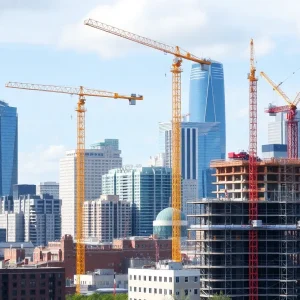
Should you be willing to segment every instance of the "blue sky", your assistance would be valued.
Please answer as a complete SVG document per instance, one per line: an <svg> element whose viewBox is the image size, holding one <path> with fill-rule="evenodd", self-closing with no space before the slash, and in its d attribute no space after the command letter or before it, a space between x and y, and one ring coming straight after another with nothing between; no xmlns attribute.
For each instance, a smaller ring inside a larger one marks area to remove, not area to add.
<svg viewBox="0 0 300 300"><path fill-rule="evenodd" d="M65 95L6 89L3 85L8 81L77 86L83 86L127 94L135 92L144 95L144 101L130 107L126 101L95 98L87 98L86 131L86 145L105 138L119 138L125 164L145 164L149 157L159 152L158 137L158 122L171 120L171 75L169 71L173 57L96 30L83 25L83 20L90 17L148 37L187 49L199 57L207 57L224 62L227 128L227 151L235 151L248 148L248 89L247 74L249 70L249 41L252 36L255 41L258 72L263 70L276 82L280 82L300 67L300 22L298 16L300 5L298 0L273 0L271 6L268 0L223 0L124 0L96 1L64 0L40 1L26 0L26 7L18 0L0 0L0 98L17 107L19 116L19 183L35 183L48 180L58 180L59 160L66 150L76 148L76 116L74 110L78 98ZM261 78L258 83L259 145L266 143L268 116L263 112L269 102L284 104ZM183 65L182 82L182 113L188 112L189 76L191 65L187 60ZM281 86L292 99L299 90L300 70Z"/></svg>

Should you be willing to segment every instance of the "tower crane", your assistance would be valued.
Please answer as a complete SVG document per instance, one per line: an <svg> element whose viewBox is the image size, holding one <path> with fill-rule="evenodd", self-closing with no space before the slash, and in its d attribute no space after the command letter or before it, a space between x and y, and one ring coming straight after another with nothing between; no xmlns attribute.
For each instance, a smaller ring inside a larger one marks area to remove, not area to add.
<svg viewBox="0 0 300 300"><path fill-rule="evenodd" d="M258 199L257 180L257 85L256 70L254 58L254 44L253 39L251 39L250 46L250 72L248 76L249 82L249 221L252 222L257 219L258 213L258 207L257 203ZM258 300L258 230L253 228L249 230L249 300Z"/></svg>
<svg viewBox="0 0 300 300"><path fill-rule="evenodd" d="M85 111L86 113L85 105L86 99L84 98L88 96L97 97L119 99L124 99L129 100L129 105L135 105L137 100L143 100L143 96L132 94L129 96L121 95L117 93L110 92L94 89L89 89L82 86L78 87L72 87L24 83L14 82L8 82L6 85L7 88L11 88L38 91L67 94L80 96L76 107L77 115L77 139L76 162L76 237L76 269L77 279L76 292L80 294L80 275L85 274L85 248L83 232L83 205L85 198Z"/></svg>
<svg viewBox="0 0 300 300"><path fill-rule="evenodd" d="M144 37L92 19L84 20L84 24L97 29L132 41L157 50L174 55L174 57L171 69L172 77L172 206L174 209L172 219L172 257L173 261L181 262L180 239L181 234L180 229L181 192L181 158L180 151L181 129L181 71L182 73L181 65L183 59L206 65L211 65L211 61L205 59L201 59L184 50L177 46L172 46Z"/></svg>
<svg viewBox="0 0 300 300"><path fill-rule="evenodd" d="M298 159L298 122L296 119L297 106L300 100L300 93L298 93L294 100L295 101L291 101L287 95L283 92L281 88L272 81L268 76L268 75L263 72L259 73L273 88L285 101L287 105L283 106L275 106L270 104L268 109L264 110L271 115L275 115L280 112L286 113L287 125L287 142L288 158L294 159Z"/></svg>

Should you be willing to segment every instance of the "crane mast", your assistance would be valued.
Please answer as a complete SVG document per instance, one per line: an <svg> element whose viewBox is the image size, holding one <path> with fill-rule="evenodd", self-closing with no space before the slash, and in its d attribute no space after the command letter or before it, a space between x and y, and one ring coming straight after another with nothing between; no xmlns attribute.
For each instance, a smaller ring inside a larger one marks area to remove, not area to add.
<svg viewBox="0 0 300 300"><path fill-rule="evenodd" d="M250 46L250 73L248 77L249 81L249 221L257 220L258 212L258 208L257 203L258 199L257 182L257 84L256 71L254 59L254 44L253 39L251 39ZM253 228L249 230L249 300L258 300L258 234L257 230Z"/></svg>
<svg viewBox="0 0 300 300"><path fill-rule="evenodd" d="M129 100L129 104L134 105L136 100L143 100L143 96L132 94L129 96L121 95L116 93L93 89L88 89L82 86L78 87L72 87L24 83L14 82L8 82L5 87L12 88L48 92L74 95L75 94L79 96L76 109L77 115L77 138L76 161L76 217L76 272L77 276L76 293L80 294L80 275L85 274L85 249L83 229L83 217L84 215L83 206L85 199L85 111L86 113L85 104L86 100L84 96L88 96Z"/></svg>
<svg viewBox="0 0 300 300"><path fill-rule="evenodd" d="M172 206L173 210L172 221L172 260L179 262L181 261L181 252L180 245L181 231L180 222L181 200L181 71L182 73L181 65L183 59L206 65L211 65L211 61L206 59L201 59L177 46L172 46L144 37L118 28L92 19L84 20L84 24L94 28L120 37L166 53L173 54L174 58L171 69L172 77Z"/></svg>

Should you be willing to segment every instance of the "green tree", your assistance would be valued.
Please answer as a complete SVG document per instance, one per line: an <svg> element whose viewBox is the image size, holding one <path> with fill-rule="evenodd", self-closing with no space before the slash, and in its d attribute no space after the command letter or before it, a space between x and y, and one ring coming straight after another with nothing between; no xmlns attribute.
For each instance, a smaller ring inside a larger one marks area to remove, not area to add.
<svg viewBox="0 0 300 300"><path fill-rule="evenodd" d="M223 292L220 292L220 294L216 294L211 298L214 300L231 300L231 298L223 294Z"/></svg>

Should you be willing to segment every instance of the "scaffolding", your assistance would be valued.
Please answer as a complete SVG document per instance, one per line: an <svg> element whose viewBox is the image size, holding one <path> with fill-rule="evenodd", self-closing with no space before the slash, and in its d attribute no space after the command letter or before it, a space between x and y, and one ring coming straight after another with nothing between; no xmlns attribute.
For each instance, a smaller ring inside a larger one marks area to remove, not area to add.
<svg viewBox="0 0 300 300"><path fill-rule="evenodd" d="M187 217L192 224L188 236L189 254L191 267L200 269L200 299L207 299L222 291L226 295L233 299L249 300L249 274L248 270L249 242L250 230L258 230L258 272L259 300L295 300L300 299L300 203L299 187L300 164L282 162L275 164L264 163L260 165L258 184L261 190L261 200L257 202L258 206L258 220L249 221L249 201L247 195L248 186L246 169L242 170L230 171L231 166L235 168L237 164L233 166L224 165L216 170L217 198L213 199L205 199L189 202L191 212ZM221 190L227 185L237 183L232 179L237 173L244 176L236 177L238 181L243 181L245 197L234 198L237 193L234 189L228 191L228 197L222 196Z"/></svg>

